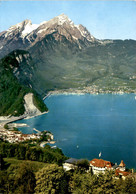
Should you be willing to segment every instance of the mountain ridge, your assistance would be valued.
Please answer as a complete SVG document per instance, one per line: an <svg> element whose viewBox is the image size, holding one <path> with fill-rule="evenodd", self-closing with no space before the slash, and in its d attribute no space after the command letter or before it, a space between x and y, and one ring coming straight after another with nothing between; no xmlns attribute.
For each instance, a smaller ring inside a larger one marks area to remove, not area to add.
<svg viewBox="0 0 136 194"><path fill-rule="evenodd" d="M7 37L7 43L6 39L2 39L6 32L1 33L0 40L0 49L2 44L5 44L5 48L3 47L0 51L0 56L4 55L11 50L20 49L27 50L30 56L17 70L15 74L20 83L30 86L42 96L45 96L46 93L51 90L56 90L73 88L74 89L87 87L97 87L98 91L109 92L123 91L124 92L135 92L136 76L136 40L99 40L92 36L84 26L80 25L75 25L64 13L50 20L43 22L39 25L31 27L33 26L30 20L26 20L15 27L13 35ZM22 37L22 31L24 35Z"/></svg>
<svg viewBox="0 0 136 194"><path fill-rule="evenodd" d="M86 46L89 42L95 42L96 40L83 25L76 25L64 14L60 14L62 15L57 16L50 20L49 21L45 21L39 24L32 24L31 20L26 19L24 21L12 26L6 31L1 32L0 35L0 58L4 57L4 56L10 52L11 52L16 49L23 49L27 50L31 47L35 45L38 41L42 40L46 35L51 34L57 31L59 34L64 35L68 40L76 42L79 46L80 50L81 48L80 41L78 40L84 41ZM8 44L8 49L7 47Z"/></svg>

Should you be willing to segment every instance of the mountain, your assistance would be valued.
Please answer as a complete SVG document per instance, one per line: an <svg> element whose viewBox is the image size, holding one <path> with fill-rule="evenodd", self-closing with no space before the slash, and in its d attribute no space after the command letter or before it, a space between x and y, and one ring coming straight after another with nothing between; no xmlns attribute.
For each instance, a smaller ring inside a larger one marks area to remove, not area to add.
<svg viewBox="0 0 136 194"><path fill-rule="evenodd" d="M51 90L75 88L83 89L84 87L89 88L89 91L94 90L100 92L114 92L118 91L131 92L135 92L136 76L136 40L99 40L92 36L84 26L80 25L75 25L66 15L62 14L48 21L42 22L40 25L32 24L30 20L26 20L9 28L8 30L0 33L0 57L4 56L15 49L23 49L27 51L29 56L28 60L20 66L14 74L20 83L30 86L38 93L42 96L48 91Z"/></svg>
<svg viewBox="0 0 136 194"><path fill-rule="evenodd" d="M56 40L60 40L61 37L58 35L65 36L67 40L74 43L78 45L79 49L83 47L83 45L87 45L91 42L95 42L96 39L92 36L84 26L80 25L74 25L74 24L66 15L62 14L58 16L46 22L46 21L38 25L36 24L32 24L30 20L25 20L22 22L10 27L8 30L0 33L0 58L12 51L16 49L28 49L33 46L38 42L42 40L46 35L53 34L57 34L55 37Z"/></svg>
<svg viewBox="0 0 136 194"><path fill-rule="evenodd" d="M4 116L8 116L11 115L17 116L21 115L25 113L26 114L30 113L33 114L37 112L39 113L42 112L47 111L47 108L37 93L26 84L27 77L31 77L29 73L29 67L25 68L28 70L27 73L23 72L24 74L25 80L24 82L23 76L21 81L17 80L18 75L22 71L18 70L23 68L20 66L28 65L31 60L31 57L29 60L29 54L27 51L23 51L19 50L21 51L14 51L5 57L0 60L0 115ZM30 109L27 105L32 100L34 104L31 110ZM21 82L24 83L24 84L21 84ZM26 102L28 103L26 105L25 101ZM21 80L21 75L20 78Z"/></svg>

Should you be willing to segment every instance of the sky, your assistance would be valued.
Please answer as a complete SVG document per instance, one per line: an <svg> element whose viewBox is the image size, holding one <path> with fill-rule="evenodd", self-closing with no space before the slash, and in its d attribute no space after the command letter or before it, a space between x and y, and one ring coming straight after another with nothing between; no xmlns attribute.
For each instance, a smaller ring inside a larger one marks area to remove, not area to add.
<svg viewBox="0 0 136 194"><path fill-rule="evenodd" d="M28 0L20 1L8 1L0 0L0 32L7 30L11 26L21 22L26 19L30 19L33 24L38 24L44 21L47 21L63 13L67 15L75 24L81 24L85 26L93 36L99 39L132 39L136 40L136 1L105 1L101 0L97 1L81 0L75 0L71 1L69 0L65 1L63 0L58 0L52 1L54 0L47 1L41 0L43 1L36 0L26 1Z"/></svg>

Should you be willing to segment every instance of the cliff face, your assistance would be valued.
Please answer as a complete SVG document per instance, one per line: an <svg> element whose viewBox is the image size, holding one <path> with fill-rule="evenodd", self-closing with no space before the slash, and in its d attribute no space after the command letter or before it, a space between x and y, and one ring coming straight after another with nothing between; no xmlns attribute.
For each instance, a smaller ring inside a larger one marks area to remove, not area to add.
<svg viewBox="0 0 136 194"><path fill-rule="evenodd" d="M41 113L39 109L35 106L33 100L34 96L33 93L29 93L25 95L24 98L25 103L24 104L25 110L25 114L32 115L37 115Z"/></svg>

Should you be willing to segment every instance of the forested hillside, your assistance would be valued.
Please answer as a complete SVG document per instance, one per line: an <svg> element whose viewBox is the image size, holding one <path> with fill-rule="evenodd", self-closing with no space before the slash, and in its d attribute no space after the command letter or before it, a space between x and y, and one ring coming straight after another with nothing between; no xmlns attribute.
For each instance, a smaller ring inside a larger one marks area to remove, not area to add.
<svg viewBox="0 0 136 194"><path fill-rule="evenodd" d="M25 85L25 83L20 83L16 76L15 77L15 72L16 72L20 65L20 63L24 63L23 58L29 52L23 51L16 51L9 54L9 55L0 60L0 115L5 116L9 115L13 115L16 116L21 115L25 112L24 103L24 98L25 94L30 93L34 93L34 102L37 107L42 112L47 111L47 107L46 106L38 95L33 89L28 86L30 85ZM21 61L17 60L20 55L22 57ZM27 77L26 75L26 79L27 81Z"/></svg>

